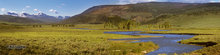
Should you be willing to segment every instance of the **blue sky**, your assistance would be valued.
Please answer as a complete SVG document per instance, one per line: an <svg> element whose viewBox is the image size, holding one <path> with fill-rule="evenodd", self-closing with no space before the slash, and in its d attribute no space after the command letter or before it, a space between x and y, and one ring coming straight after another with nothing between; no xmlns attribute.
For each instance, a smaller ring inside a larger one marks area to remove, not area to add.
<svg viewBox="0 0 220 55"><path fill-rule="evenodd" d="M21 12L29 13L33 14L41 12L51 15L56 16L60 15L65 16L72 16L78 14L79 14L89 8L95 6L100 5L117 4L127 4L143 2L153 2L151 1L158 2L177 2L194 3L199 3L216 2L220 2L220 0L0 0L0 14L2 14L11 11L9 12L23 13Z"/></svg>

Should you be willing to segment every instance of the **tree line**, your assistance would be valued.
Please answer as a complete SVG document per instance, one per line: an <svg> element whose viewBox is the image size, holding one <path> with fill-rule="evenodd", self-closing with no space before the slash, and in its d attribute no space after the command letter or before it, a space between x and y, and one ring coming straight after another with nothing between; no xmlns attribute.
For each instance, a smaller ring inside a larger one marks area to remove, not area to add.
<svg viewBox="0 0 220 55"><path fill-rule="evenodd" d="M104 17L105 21L104 24L104 28L114 28L115 27L119 29L125 29L129 30L133 27L135 27L139 25L140 24L135 21L136 20L128 19L128 20L116 15L114 16Z"/></svg>
<svg viewBox="0 0 220 55"><path fill-rule="evenodd" d="M74 27L76 25L70 24L51 24L51 27ZM42 25L32 25L32 27L36 28L40 28L44 26Z"/></svg>

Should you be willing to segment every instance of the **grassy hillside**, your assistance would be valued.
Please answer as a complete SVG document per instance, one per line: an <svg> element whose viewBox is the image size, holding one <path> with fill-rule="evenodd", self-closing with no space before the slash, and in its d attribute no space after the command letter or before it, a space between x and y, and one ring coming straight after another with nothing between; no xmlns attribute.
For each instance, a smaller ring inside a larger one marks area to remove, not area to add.
<svg viewBox="0 0 220 55"><path fill-rule="evenodd" d="M19 29L23 28L20 24L14 23L1 22L0 23L0 29ZM5 30L0 30L3 31Z"/></svg>
<svg viewBox="0 0 220 55"><path fill-rule="evenodd" d="M91 8L87 10L81 14L74 16L61 22L62 23L80 24L97 23L103 23L103 16L111 16L116 15L120 16L125 19L132 19L143 24L161 24L164 22L169 22L174 25L176 26L183 27L201 27L199 26L206 27L216 27L220 26L219 24L218 26L219 21L215 21L219 19L218 13L220 13L220 3L179 3L161 2L152 2L150 3L140 3L136 4L120 5L108 5L96 6ZM208 24L212 24L211 26Z"/></svg>
<svg viewBox="0 0 220 55"><path fill-rule="evenodd" d="M189 16L183 15L176 17L172 17L168 19L165 20L169 22L173 25L177 25L181 27L190 28L194 28L196 27L199 28L197 27L202 28L206 28L210 27L215 28L219 28L220 26L219 22L220 23L219 19L220 21L220 16L218 15L208 14L210 15L196 16Z"/></svg>

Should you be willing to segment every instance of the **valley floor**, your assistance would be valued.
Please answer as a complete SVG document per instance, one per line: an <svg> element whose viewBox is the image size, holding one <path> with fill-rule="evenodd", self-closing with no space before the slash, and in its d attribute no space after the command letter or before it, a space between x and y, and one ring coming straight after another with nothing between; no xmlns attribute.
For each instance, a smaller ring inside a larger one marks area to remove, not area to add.
<svg viewBox="0 0 220 55"><path fill-rule="evenodd" d="M139 27L135 29L131 30L123 30L107 29L107 30L103 28L103 25L96 25L80 24L82 25L77 25L74 27L52 27L49 25L45 25L41 27L35 28L31 26L27 27L21 28L0 29L0 53L4 55L27 55L31 54L46 55L68 55L72 54L77 55L143 55L146 53L152 52L160 47L158 46L152 42L136 43L128 43L132 41L112 41L108 39L132 38L155 37L157 36L132 36L126 35L108 34L104 34L104 32L109 31L142 31L146 30L148 34L149 33L184 33L205 34L214 34L212 35L198 35L190 39L189 39L181 41L179 42L185 44L190 44L202 46L206 46L203 49L194 51L190 53L183 53L186 55L220 55L220 30L218 29L168 29L172 31L148 31L152 29L148 29L144 27ZM76 29L78 28L88 28L93 30L88 30Z"/></svg>
<svg viewBox="0 0 220 55"><path fill-rule="evenodd" d="M19 29L0 29L0 54L5 55L27 55L31 54L44 55L72 55L70 54L79 55L135 55L140 55L151 52L152 51L157 49L158 47L157 45L152 42L138 43L128 43L131 41L112 41L107 39L126 38L131 38L144 37L142 36L134 36L124 35L108 34L104 34L105 31L116 31L114 30L88 30L72 29L74 28L87 27L83 25L82 25L74 27L50 27L49 25L45 25L45 26L34 28L32 26L26 27ZM154 37L152 36L143 36L146 37ZM89 25L90 28L92 28L92 25Z"/></svg>

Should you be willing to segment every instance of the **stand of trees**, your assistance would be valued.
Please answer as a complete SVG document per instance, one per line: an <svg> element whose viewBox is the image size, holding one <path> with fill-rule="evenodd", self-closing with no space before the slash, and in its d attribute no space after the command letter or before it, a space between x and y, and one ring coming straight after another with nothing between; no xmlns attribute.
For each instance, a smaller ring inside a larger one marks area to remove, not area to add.
<svg viewBox="0 0 220 55"><path fill-rule="evenodd" d="M172 26L169 22L165 22L162 24L156 24L158 25L155 24L147 25L148 28L159 28L159 29L163 28L167 29L165 28L171 28Z"/></svg>
<svg viewBox="0 0 220 55"><path fill-rule="evenodd" d="M54 27L74 27L76 25L70 24L54 24L50 26Z"/></svg>
<svg viewBox="0 0 220 55"><path fill-rule="evenodd" d="M34 28L38 27L42 27L42 25L33 25Z"/></svg>
<svg viewBox="0 0 220 55"><path fill-rule="evenodd" d="M111 28L117 27L119 29L125 29L129 30L133 27L137 27L135 26L139 25L136 21L132 20L128 20L124 19L119 16L113 16L109 17L105 17L104 20L105 18L104 28L110 27Z"/></svg>

